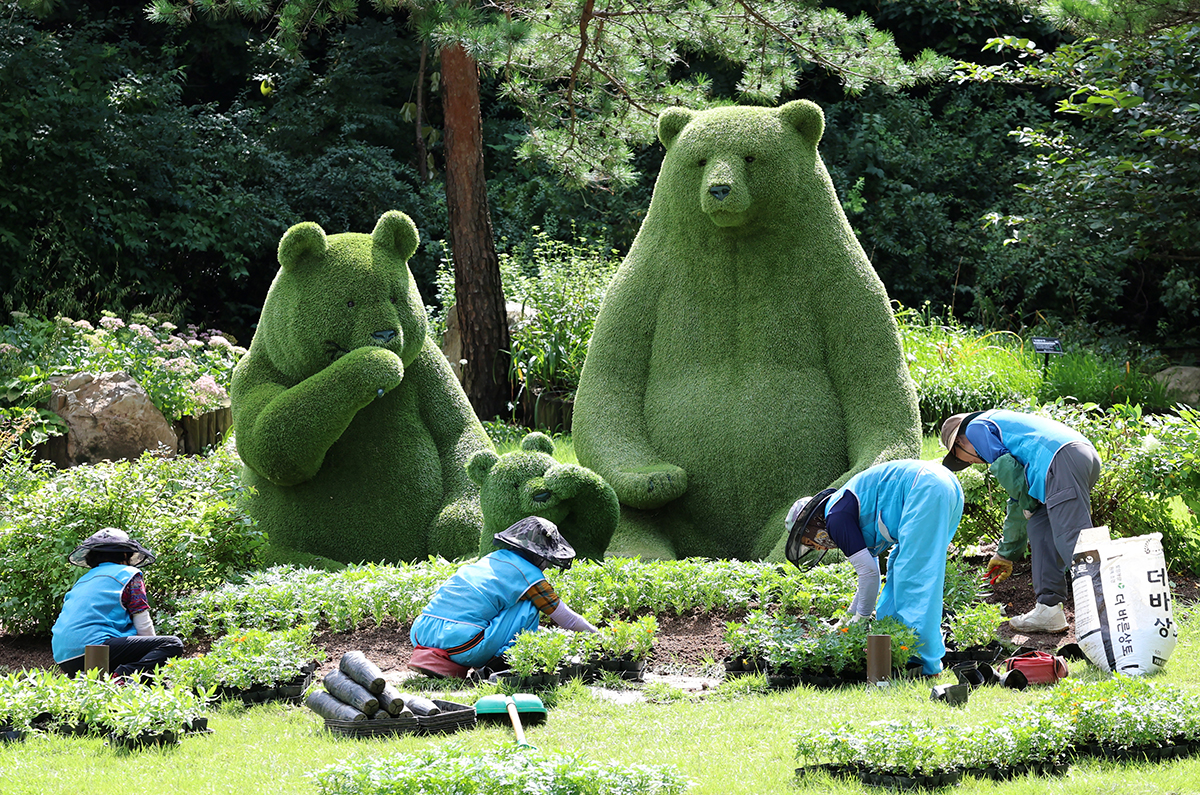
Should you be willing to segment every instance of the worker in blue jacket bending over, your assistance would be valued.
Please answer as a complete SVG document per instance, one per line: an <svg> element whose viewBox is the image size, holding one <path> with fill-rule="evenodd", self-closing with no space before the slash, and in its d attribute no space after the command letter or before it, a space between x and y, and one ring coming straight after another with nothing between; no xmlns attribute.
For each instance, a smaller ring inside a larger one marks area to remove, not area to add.
<svg viewBox="0 0 1200 795"><path fill-rule="evenodd" d="M1081 434L1066 425L1045 417L999 409L951 416L942 424L941 441L948 451L942 463L953 472L974 464L990 464L1008 453L1023 466L1029 494L1038 504L1026 516L1036 603L1032 610L1009 621L1011 628L1026 632L1063 632L1068 626L1063 606L1067 596L1066 567L1070 564L1081 529L1093 527L1090 511L1090 493L1100 475L1101 461L1093 445Z"/></svg>
<svg viewBox="0 0 1200 795"><path fill-rule="evenodd" d="M827 489L810 498L802 498L794 504L785 521L789 536L785 554L796 565L814 550L840 549L855 567L859 579L846 621L854 622L874 615L894 618L916 631L918 646L916 655L926 676L940 673L945 649L941 629L947 549L961 519L964 501L962 489L956 478L936 463L902 459L875 465L851 477L841 489ZM877 557L889 549L886 583L880 593L880 569Z"/></svg>
<svg viewBox="0 0 1200 795"><path fill-rule="evenodd" d="M470 669L494 668L503 665L499 658L522 631L537 631L542 613L559 627L576 631L597 632L596 628L562 601L543 573L549 567L570 568L576 553L551 521L535 516L524 518L492 538L500 549L458 569L438 590L411 628L410 637L415 649L408 666L429 675L465 678Z"/></svg>

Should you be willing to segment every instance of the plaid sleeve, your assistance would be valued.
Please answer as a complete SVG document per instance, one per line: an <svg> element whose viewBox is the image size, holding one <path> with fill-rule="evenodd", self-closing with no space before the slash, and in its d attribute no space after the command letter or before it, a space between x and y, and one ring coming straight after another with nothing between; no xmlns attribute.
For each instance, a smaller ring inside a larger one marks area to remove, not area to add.
<svg viewBox="0 0 1200 795"><path fill-rule="evenodd" d="M560 598L554 588L547 580L543 579L534 584L521 596L521 600L527 600L532 602L539 612L548 615L556 609L560 602Z"/></svg>
<svg viewBox="0 0 1200 795"><path fill-rule="evenodd" d="M137 573L128 582L122 592L121 597L122 605L130 615L149 610L148 600L142 573Z"/></svg>

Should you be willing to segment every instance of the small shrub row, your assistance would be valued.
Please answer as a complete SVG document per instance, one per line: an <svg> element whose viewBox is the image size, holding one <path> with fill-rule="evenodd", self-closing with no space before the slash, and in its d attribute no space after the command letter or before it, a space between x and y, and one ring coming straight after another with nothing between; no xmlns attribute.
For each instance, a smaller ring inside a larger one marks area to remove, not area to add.
<svg viewBox="0 0 1200 795"><path fill-rule="evenodd" d="M311 623L273 632L252 629L224 636L213 643L207 653L189 658L175 658L167 662L163 677L169 682L203 692L242 691L278 688L303 677L306 667L311 672L313 661L324 659L324 651L312 643L314 627Z"/></svg>
<svg viewBox="0 0 1200 795"><path fill-rule="evenodd" d="M615 762L593 762L576 755L555 754L528 747L500 747L492 751L470 752L455 744L414 754L377 759L347 761L326 767L313 775L320 795L402 795L439 792L484 795L509 795L516 792L585 792L600 795L676 795L686 792L691 785L674 766L625 765Z"/></svg>
<svg viewBox="0 0 1200 795"><path fill-rule="evenodd" d="M194 726L197 718L203 716L211 694L184 686L152 686L133 681L118 682L97 670L86 671L73 678L48 670L28 670L0 677L0 725L23 731L49 731L68 734L91 733L107 733L119 739L133 739L170 732L178 735Z"/></svg>
<svg viewBox="0 0 1200 795"><path fill-rule="evenodd" d="M829 728L804 731L797 737L796 758L808 768L819 766L839 772L913 776L959 771L981 776L1000 770L1022 770L1047 763L1058 765L1071 756L1112 756L1140 754L1156 758L1183 748L1190 753L1200 739L1200 700L1177 689L1155 685L1143 679L1117 675L1107 680L1086 684L1069 680L1058 683L1044 702L983 725L965 726L927 721L877 721L864 726L841 722Z"/></svg>
<svg viewBox="0 0 1200 795"><path fill-rule="evenodd" d="M742 622L727 622L724 638L731 648L731 658L742 661L742 669L782 676L792 676L825 671L831 675L866 674L866 639L869 634L891 635L892 668L902 670L918 649L915 631L895 619L883 618L862 621L835 627L807 616L795 617L761 611L751 611Z"/></svg>

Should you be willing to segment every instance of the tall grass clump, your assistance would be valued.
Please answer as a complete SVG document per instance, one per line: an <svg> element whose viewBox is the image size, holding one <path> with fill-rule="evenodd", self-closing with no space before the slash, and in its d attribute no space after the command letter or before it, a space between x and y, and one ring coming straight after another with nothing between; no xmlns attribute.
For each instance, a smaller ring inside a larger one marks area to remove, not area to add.
<svg viewBox="0 0 1200 795"><path fill-rule="evenodd" d="M1041 384L1041 377L1031 353L1017 335L1007 332L976 333L951 321L944 321L931 314L928 304L921 310L898 307L895 314L899 325L910 373L917 387L922 423L930 428L954 413L989 409L1036 395Z"/></svg>

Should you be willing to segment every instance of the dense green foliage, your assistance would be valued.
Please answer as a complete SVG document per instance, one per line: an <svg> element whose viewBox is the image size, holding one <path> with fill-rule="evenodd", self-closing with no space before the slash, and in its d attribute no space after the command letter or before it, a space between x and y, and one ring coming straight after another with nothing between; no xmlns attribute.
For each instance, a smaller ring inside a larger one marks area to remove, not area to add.
<svg viewBox="0 0 1200 795"><path fill-rule="evenodd" d="M40 469L43 479L25 483L22 491L5 493L0 504L0 566L6 574L0 581L0 609L6 631L48 633L59 612L65 594L84 569L69 565L65 558L82 540L103 527L121 527L159 556L157 562L145 570L146 585L155 609L188 591L218 587L259 563L264 535L238 505L244 490L238 480L241 464L227 444L207 457L160 459L148 453L138 460L73 467L60 473ZM13 480L7 472L29 468L28 458L6 449L0 480L7 487Z"/></svg>

